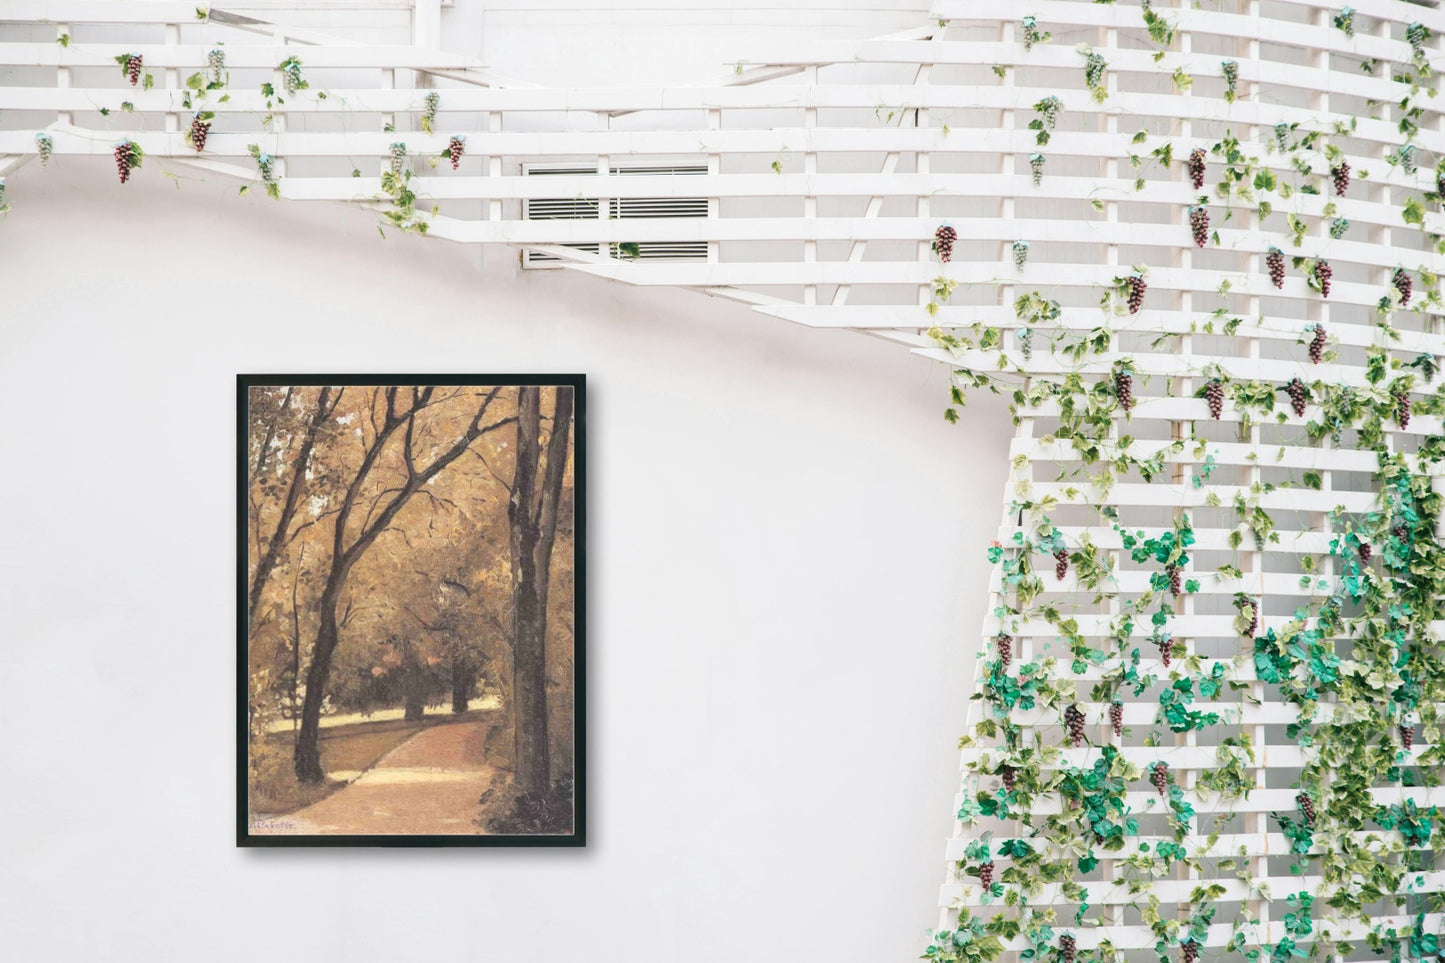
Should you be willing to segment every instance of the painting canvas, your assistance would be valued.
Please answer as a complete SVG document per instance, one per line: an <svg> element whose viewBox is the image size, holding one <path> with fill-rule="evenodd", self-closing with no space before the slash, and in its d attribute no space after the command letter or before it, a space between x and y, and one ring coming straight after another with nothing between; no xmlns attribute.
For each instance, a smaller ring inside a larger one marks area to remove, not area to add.
<svg viewBox="0 0 1445 963"><path fill-rule="evenodd" d="M238 379L238 844L246 846L343 845L583 845L585 841L584 377L580 375L394 376L240 375Z"/></svg>

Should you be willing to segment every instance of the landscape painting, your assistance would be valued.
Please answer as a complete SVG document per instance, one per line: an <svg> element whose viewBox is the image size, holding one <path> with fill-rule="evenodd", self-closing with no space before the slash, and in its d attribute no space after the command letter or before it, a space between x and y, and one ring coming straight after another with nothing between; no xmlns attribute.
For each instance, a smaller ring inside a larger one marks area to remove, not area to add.
<svg viewBox="0 0 1445 963"><path fill-rule="evenodd" d="M418 376L238 376L238 844L245 846L348 845L579 846L585 843L584 644L584 378L580 375Z"/></svg>

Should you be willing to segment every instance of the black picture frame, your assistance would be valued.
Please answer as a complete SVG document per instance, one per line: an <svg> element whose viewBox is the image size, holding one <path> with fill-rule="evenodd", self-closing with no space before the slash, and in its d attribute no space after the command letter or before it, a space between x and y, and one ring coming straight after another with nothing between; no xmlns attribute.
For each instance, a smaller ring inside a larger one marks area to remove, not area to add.
<svg viewBox="0 0 1445 963"><path fill-rule="evenodd" d="M586 375L581 373L397 374L263 374L241 373L236 376L237 405L236 586L237 663L236 748L236 846L244 848L351 847L438 848L515 847L577 848L587 846L586 537ZM323 835L268 835L251 833L248 791L249 626L248 613L249 575L248 488L249 484L248 419L249 390L254 387L279 386L316 387L327 385L368 387L446 385L571 387L574 393L573 452L574 532L574 746L573 833L567 834Z"/></svg>

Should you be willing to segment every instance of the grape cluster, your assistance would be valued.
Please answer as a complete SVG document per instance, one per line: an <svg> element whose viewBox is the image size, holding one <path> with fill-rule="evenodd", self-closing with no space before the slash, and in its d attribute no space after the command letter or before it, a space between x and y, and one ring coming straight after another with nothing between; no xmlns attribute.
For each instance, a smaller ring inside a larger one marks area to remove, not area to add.
<svg viewBox="0 0 1445 963"><path fill-rule="evenodd" d="M1198 943L1191 939L1183 942L1181 945L1181 959L1182 963L1194 963L1197 959L1199 951Z"/></svg>
<svg viewBox="0 0 1445 963"><path fill-rule="evenodd" d="M1350 222L1347 218L1341 217L1336 217L1331 220L1329 224L1329 234L1332 239L1342 239L1347 232L1350 226Z"/></svg>
<svg viewBox="0 0 1445 963"><path fill-rule="evenodd" d="M1256 636L1259 626L1259 611L1258 604L1253 600L1246 600L1245 604L1249 606L1251 619L1247 630L1245 634L1250 637Z"/></svg>
<svg viewBox="0 0 1445 963"><path fill-rule="evenodd" d="M431 124L435 121L439 107L440 97L436 91L428 92L424 99L424 109L422 115L423 121L426 129L430 130Z"/></svg>
<svg viewBox="0 0 1445 963"><path fill-rule="evenodd" d="M132 170L134 159L134 144L128 140L123 140L114 148L114 156L121 184L127 183Z"/></svg>
<svg viewBox="0 0 1445 963"><path fill-rule="evenodd" d="M43 132L38 132L35 136L35 141L39 158L43 166L46 166L53 152L53 140L50 134Z"/></svg>
<svg viewBox="0 0 1445 963"><path fill-rule="evenodd" d="M1041 41L1041 36L1037 26L1036 18L1032 16L1026 16L1021 20L1023 39L1026 51L1031 49L1034 44Z"/></svg>
<svg viewBox="0 0 1445 963"><path fill-rule="evenodd" d="M1041 100L1034 106L1041 116L1041 124L1046 131L1053 131L1056 127L1058 112L1062 109L1063 103L1058 97L1050 95Z"/></svg>
<svg viewBox="0 0 1445 963"><path fill-rule="evenodd" d="M1211 416L1215 420L1219 420L1222 415L1225 394L1223 384L1216 379L1211 381L1205 386L1204 394Z"/></svg>
<svg viewBox="0 0 1445 963"><path fill-rule="evenodd" d="M207 64L209 69L219 78L220 73L225 69L225 54L223 49L218 47L210 50L207 55Z"/></svg>
<svg viewBox="0 0 1445 963"><path fill-rule="evenodd" d="M1066 934L1062 934L1058 937L1060 953L1060 958L1063 963L1074 963L1077 949L1076 940L1072 935Z"/></svg>
<svg viewBox="0 0 1445 963"><path fill-rule="evenodd" d="M1013 243L1012 248L1013 259L1017 270L1022 270L1027 262L1030 246L1028 241L1022 240L1018 240Z"/></svg>
<svg viewBox="0 0 1445 963"><path fill-rule="evenodd" d="M934 249L942 263L950 263L954 243L957 237L957 231L950 225L945 224L936 229L934 243Z"/></svg>
<svg viewBox="0 0 1445 963"><path fill-rule="evenodd" d="M1012 659L1012 637L1005 633L999 633L995 638L996 648L1000 662L1003 668L1007 669L1011 663Z"/></svg>
<svg viewBox="0 0 1445 963"><path fill-rule="evenodd" d="M1069 564L1069 555L1067 550L1061 549L1053 553L1056 564L1055 569L1057 581L1065 578L1068 572Z"/></svg>
<svg viewBox="0 0 1445 963"><path fill-rule="evenodd" d="M1032 176L1032 182L1034 186L1040 186L1045 163L1045 159L1043 155L1039 153L1030 154L1029 160Z"/></svg>
<svg viewBox="0 0 1445 963"><path fill-rule="evenodd" d="M1132 389L1132 376L1127 370L1119 369L1114 376L1114 383L1115 393L1123 410L1127 412L1131 410L1134 404Z"/></svg>
<svg viewBox="0 0 1445 963"><path fill-rule="evenodd" d="M1167 764L1161 761L1154 764L1151 771L1150 778L1151 782L1160 796L1166 795L1168 783L1168 769Z"/></svg>
<svg viewBox="0 0 1445 963"><path fill-rule="evenodd" d="M1202 189L1205 175L1205 151L1201 148L1196 148L1191 151L1187 164L1187 168L1193 188L1197 190Z"/></svg>
<svg viewBox="0 0 1445 963"><path fill-rule="evenodd" d="M282 63L279 68L282 74L283 84L288 95L293 95L309 86L304 77L301 62L292 56Z"/></svg>
<svg viewBox="0 0 1445 963"><path fill-rule="evenodd" d="M1312 364L1321 364L1327 338L1327 334L1322 324L1315 324L1314 329L1314 335L1308 347L1308 354Z"/></svg>
<svg viewBox="0 0 1445 963"><path fill-rule="evenodd" d="M1165 639L1158 639L1157 645L1161 658L1163 667L1166 668L1170 667L1172 660L1173 644L1171 640Z"/></svg>
<svg viewBox="0 0 1445 963"><path fill-rule="evenodd" d="M1445 170L1437 171L1436 184L1437 189L1436 193L1445 198Z"/></svg>
<svg viewBox="0 0 1445 963"><path fill-rule="evenodd" d="M460 136L451 136L447 150L447 154L452 165L453 170L457 170L461 159L464 153L464 138Z"/></svg>
<svg viewBox="0 0 1445 963"><path fill-rule="evenodd" d="M211 122L204 120L198 114L193 117L190 127L190 141L197 154L203 151L211 124Z"/></svg>
<svg viewBox="0 0 1445 963"><path fill-rule="evenodd" d="M1328 298L1331 289L1332 269L1327 261L1319 258L1315 263L1313 271L1315 280L1323 297Z"/></svg>
<svg viewBox="0 0 1445 963"><path fill-rule="evenodd" d="M1339 163L1331 167L1330 172L1336 196L1345 196L1351 181L1351 168L1348 162L1342 159Z"/></svg>
<svg viewBox="0 0 1445 963"><path fill-rule="evenodd" d="M1064 711L1064 719L1072 745L1076 748L1080 746L1084 739L1086 722L1084 715L1076 704L1072 704Z"/></svg>
<svg viewBox="0 0 1445 963"><path fill-rule="evenodd" d="M405 163L407 151L405 143L397 142L391 144L389 148L389 156L390 168L393 175L400 176Z"/></svg>
<svg viewBox="0 0 1445 963"><path fill-rule="evenodd" d="M1405 144L1398 151L1396 155L1398 162L1403 170L1406 174L1412 176L1416 173L1417 167L1417 149L1415 145L1411 144Z"/></svg>
<svg viewBox="0 0 1445 963"><path fill-rule="evenodd" d="M1113 701L1110 706L1109 711L1109 716L1113 731L1116 737L1122 737L1123 733L1123 703L1118 701Z"/></svg>
<svg viewBox="0 0 1445 963"><path fill-rule="evenodd" d="M1265 260L1270 278L1276 288L1282 288L1285 277L1285 264L1283 252L1279 248L1272 246L1268 250Z"/></svg>
<svg viewBox="0 0 1445 963"><path fill-rule="evenodd" d="M1127 288L1127 301L1130 314L1135 314L1141 309L1145 293L1147 289L1147 284L1142 276L1136 274L1129 277L1126 282Z"/></svg>
<svg viewBox="0 0 1445 963"><path fill-rule="evenodd" d="M1296 377L1286 384L1285 389L1289 397L1292 409L1296 416L1303 416L1309 399L1308 389L1300 379Z"/></svg>
<svg viewBox="0 0 1445 963"><path fill-rule="evenodd" d="M1402 268L1396 268L1392 276L1392 283L1400 296L1400 303L1402 307L1409 305L1412 296L1413 284L1411 276Z"/></svg>
<svg viewBox="0 0 1445 963"><path fill-rule="evenodd" d="M1399 730L1402 747L1407 751L1412 749L1414 741L1414 725L1400 724Z"/></svg>
<svg viewBox="0 0 1445 963"><path fill-rule="evenodd" d="M1296 802L1308 825L1312 826L1315 824L1316 814L1313 801L1307 793L1301 792L1296 797Z"/></svg>
<svg viewBox="0 0 1445 963"><path fill-rule="evenodd" d="M1104 57L1095 51L1091 51L1086 55L1085 74L1086 85L1091 91L1103 86L1104 72L1107 67L1107 62Z"/></svg>
<svg viewBox="0 0 1445 963"><path fill-rule="evenodd" d="M1019 330L1017 334L1019 349L1022 356L1025 361L1031 360L1033 353L1033 329L1030 327L1026 327Z"/></svg>
<svg viewBox="0 0 1445 963"><path fill-rule="evenodd" d="M1226 99L1232 102L1237 91L1239 68L1237 61L1230 59L1221 62L1222 71L1227 87Z"/></svg>
<svg viewBox="0 0 1445 963"><path fill-rule="evenodd" d="M1361 542L1358 549L1358 554L1362 565L1369 565L1371 561L1373 552L1372 547L1368 542Z"/></svg>
<svg viewBox="0 0 1445 963"><path fill-rule="evenodd" d="M127 78L132 86L137 85L140 80L143 68L143 57L139 54L131 54L127 56L125 71Z"/></svg>
<svg viewBox="0 0 1445 963"><path fill-rule="evenodd" d="M1403 525L1396 525L1391 528L1391 534L1397 541L1406 542L1409 534L1408 529Z"/></svg>
<svg viewBox="0 0 1445 963"><path fill-rule="evenodd" d="M1395 419L1400 429L1405 429L1409 426L1411 411L1411 404L1408 392L1400 390L1395 393Z"/></svg>
<svg viewBox="0 0 1445 963"><path fill-rule="evenodd" d="M985 890L991 887L994 875L995 865L992 859L981 863L979 867L979 877L981 885Z"/></svg>
<svg viewBox="0 0 1445 963"><path fill-rule="evenodd" d="M1016 771L1012 766L1004 765L999 768L999 773L1004 789L1009 792L1015 791L1016 783Z"/></svg>
<svg viewBox="0 0 1445 963"><path fill-rule="evenodd" d="M1172 595L1177 596L1182 593L1182 576L1179 566L1171 564L1167 568L1167 572L1169 584L1169 588Z"/></svg>
<svg viewBox="0 0 1445 963"><path fill-rule="evenodd" d="M1209 240L1209 217L1207 209L1202 205L1195 205L1189 209L1189 220L1194 241L1198 247L1204 247Z"/></svg>

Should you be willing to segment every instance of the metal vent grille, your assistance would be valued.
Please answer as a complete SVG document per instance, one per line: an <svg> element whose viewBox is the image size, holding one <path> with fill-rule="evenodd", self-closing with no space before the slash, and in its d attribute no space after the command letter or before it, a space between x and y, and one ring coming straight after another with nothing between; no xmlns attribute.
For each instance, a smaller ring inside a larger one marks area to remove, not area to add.
<svg viewBox="0 0 1445 963"><path fill-rule="evenodd" d="M610 220L678 218L704 218L708 216L708 197L630 197L609 199L607 216ZM609 244L609 254L613 257L643 260L707 260L707 243L702 241L660 241L631 243L623 241ZM528 220L564 220L597 219L599 215L599 200L595 198L531 198L524 203L524 217ZM611 173L618 175L667 175L692 176L706 174L707 168L701 165L684 166L635 166L612 168ZM595 167L583 168L527 169L527 176L588 175L597 173ZM557 263L560 259L544 253L528 251L525 263L530 267ZM570 243L561 246L594 254L601 252L597 243Z"/></svg>

